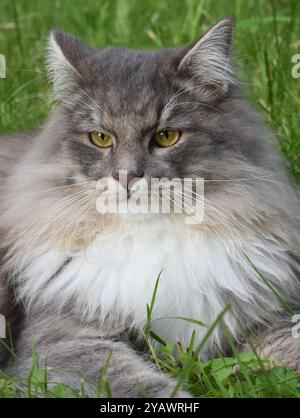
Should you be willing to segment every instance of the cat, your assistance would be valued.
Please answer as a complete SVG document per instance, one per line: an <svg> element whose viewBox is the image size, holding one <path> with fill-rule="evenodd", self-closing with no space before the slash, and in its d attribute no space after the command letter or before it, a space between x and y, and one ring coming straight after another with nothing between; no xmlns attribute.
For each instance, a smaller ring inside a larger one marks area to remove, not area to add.
<svg viewBox="0 0 300 418"><path fill-rule="evenodd" d="M51 33L47 56L56 107L45 127L30 135L5 136L0 139L1 210L0 214L2 283L3 295L2 309L13 329L16 360L9 366L13 373L25 376L32 364L32 339L42 362L46 359L53 379L60 380L60 370L76 370L95 384L110 351L112 355L107 374L114 397L169 396L177 383L144 360L128 340L129 330L134 330L140 340L147 317L146 304L150 304L157 277L159 281L152 316L152 328L161 338L188 346L192 333L196 330L195 344L199 344L222 310L229 308L201 351L202 359L217 356L220 350L229 354L228 334L245 350L244 332L253 332L261 353L300 372L300 342L292 337L290 314L280 302L285 301L295 313L300 307L299 273L300 223L298 193L287 173L275 139L248 101L236 74L233 61L233 20L224 18L192 45L149 52L110 47L97 52L59 30ZM131 200L130 185L143 184L144 195L148 196L150 178L204 179L204 215L200 222L187 223L185 213L153 213L141 214L101 213L97 210L96 199L115 195L111 188L98 190L98 180L108 178ZM80 377L66 373L62 380L76 390L80 388ZM203 322L203 327L178 317L189 317ZM176 393L180 397L190 396L183 390Z"/></svg>

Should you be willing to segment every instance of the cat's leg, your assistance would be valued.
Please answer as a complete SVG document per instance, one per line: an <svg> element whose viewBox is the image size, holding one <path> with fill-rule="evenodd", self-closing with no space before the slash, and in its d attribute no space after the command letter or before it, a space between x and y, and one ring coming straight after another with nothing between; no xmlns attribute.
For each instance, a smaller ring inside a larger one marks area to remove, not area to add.
<svg viewBox="0 0 300 418"><path fill-rule="evenodd" d="M113 397L170 397L176 385L170 378L145 362L141 356L125 343L112 336L107 335L103 332L99 332L87 326L80 326L65 318L48 318L28 328L21 338L17 352L18 359L14 367L14 374L21 376L27 376L32 365L32 337L39 358L40 368L47 358L48 373L52 380L65 383L79 392L82 378L93 383L94 387L85 384L85 390L88 396L95 397L97 385L102 368L111 352L110 360L106 376L109 382ZM180 391L174 396L179 397L190 397L186 392Z"/></svg>
<svg viewBox="0 0 300 418"><path fill-rule="evenodd" d="M274 318L274 321L267 326L257 332L253 340L256 346L257 352L261 357L271 361L274 364L286 366L299 373L300 373L300 327L297 323L297 317L300 321L300 315L294 317L286 314L283 314L281 318ZM250 346L249 346L243 350L250 349Z"/></svg>

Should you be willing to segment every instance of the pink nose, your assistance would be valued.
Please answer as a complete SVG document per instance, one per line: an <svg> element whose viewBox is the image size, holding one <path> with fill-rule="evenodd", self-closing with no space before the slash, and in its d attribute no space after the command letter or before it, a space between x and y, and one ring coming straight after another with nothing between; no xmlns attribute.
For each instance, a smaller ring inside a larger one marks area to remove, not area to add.
<svg viewBox="0 0 300 418"><path fill-rule="evenodd" d="M127 185L128 183L128 186L131 181L132 180L136 177L132 175L127 175Z"/></svg>
<svg viewBox="0 0 300 418"><path fill-rule="evenodd" d="M123 187L127 190L131 181L136 177L132 175L128 175L126 176L121 176L119 179L119 180Z"/></svg>
<svg viewBox="0 0 300 418"><path fill-rule="evenodd" d="M136 171L126 172L126 170L121 170L117 172L112 171L112 176L121 183L123 187L127 190L130 183L133 179L138 178L142 178L144 175L143 171L138 170Z"/></svg>

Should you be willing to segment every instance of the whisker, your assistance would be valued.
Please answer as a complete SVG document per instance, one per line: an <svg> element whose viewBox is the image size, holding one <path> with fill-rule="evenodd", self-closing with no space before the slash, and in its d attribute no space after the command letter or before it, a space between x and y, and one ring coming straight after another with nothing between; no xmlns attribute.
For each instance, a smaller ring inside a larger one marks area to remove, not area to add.
<svg viewBox="0 0 300 418"><path fill-rule="evenodd" d="M14 198L4 200L6 201L4 202L9 202L21 199L32 196L33 195L41 193L45 193L51 191L55 191L67 188L76 187L74 186L81 187L82 185L95 184L91 181L85 181L87 182L76 183L76 184L60 186L46 189L39 190L24 194Z"/></svg>

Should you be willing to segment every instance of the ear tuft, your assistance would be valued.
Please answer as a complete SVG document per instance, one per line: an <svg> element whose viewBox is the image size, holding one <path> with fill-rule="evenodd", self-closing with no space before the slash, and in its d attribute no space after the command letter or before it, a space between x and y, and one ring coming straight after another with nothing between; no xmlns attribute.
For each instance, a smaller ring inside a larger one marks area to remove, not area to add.
<svg viewBox="0 0 300 418"><path fill-rule="evenodd" d="M235 76L231 64L232 42L234 27L233 19L228 18L221 21L214 26L207 32L195 43L191 46L180 62L179 69L190 69L194 74L199 76L202 82L208 85L219 87L221 86L223 90L227 90L228 85L236 82Z"/></svg>
<svg viewBox="0 0 300 418"><path fill-rule="evenodd" d="M80 64L84 58L90 54L92 50L83 45L81 42L70 36L62 32L56 30L51 32L48 43L47 54L48 71L49 77L53 85L54 95L56 99L63 100L71 94L78 82L82 76L80 69Z"/></svg>

